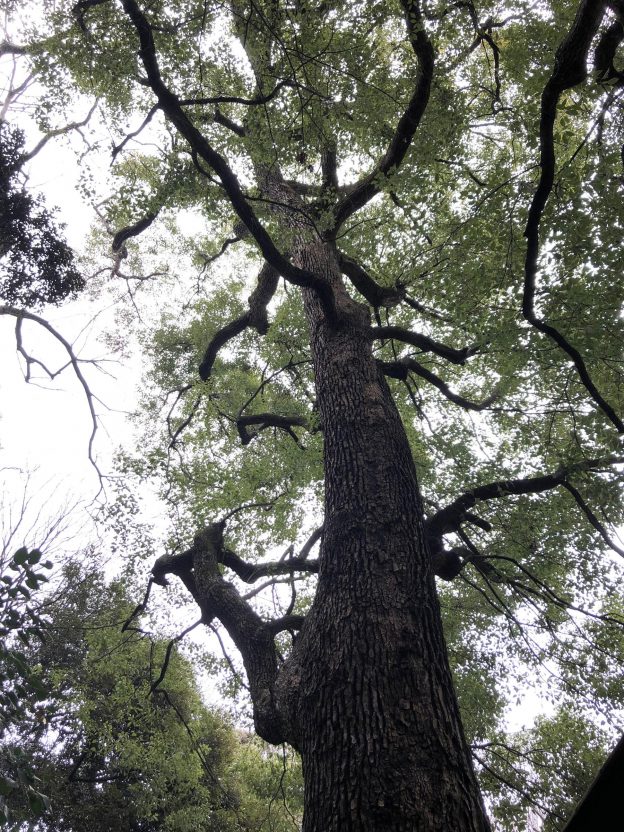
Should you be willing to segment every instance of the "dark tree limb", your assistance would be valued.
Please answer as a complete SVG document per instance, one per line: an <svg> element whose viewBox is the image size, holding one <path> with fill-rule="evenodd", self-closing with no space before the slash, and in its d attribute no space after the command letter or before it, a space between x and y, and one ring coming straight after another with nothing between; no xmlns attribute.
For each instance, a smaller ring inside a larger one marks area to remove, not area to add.
<svg viewBox="0 0 624 832"><path fill-rule="evenodd" d="M115 233L112 241L111 248L114 254L122 252L124 244L128 239L139 235L147 229L154 222L158 215L159 210L148 214L133 224L124 227Z"/></svg>
<svg viewBox="0 0 624 832"><path fill-rule="evenodd" d="M431 352L457 365L463 365L467 359L478 352L478 347L474 346L458 349L448 346L426 336L398 326L377 326L370 329L371 337L375 339L398 340L416 346L424 352Z"/></svg>
<svg viewBox="0 0 624 832"><path fill-rule="evenodd" d="M112 149L112 161L114 161L119 153L123 150L127 143L140 134L150 122L159 109L159 105L153 105L148 112L140 126L134 131L126 135L119 145L114 145Z"/></svg>
<svg viewBox="0 0 624 832"><path fill-rule="evenodd" d="M305 616L291 613L280 618L272 621L266 625L273 635L276 635L281 632L288 630L300 630L303 626L305 620Z"/></svg>
<svg viewBox="0 0 624 832"><path fill-rule="evenodd" d="M201 610L201 621L209 626L215 617L219 619L234 642L242 657L247 674L253 706L255 727L258 734L269 742L276 744L285 741L284 729L274 698L273 688L278 674L278 659L272 630L240 595L234 586L222 577L219 566L224 556L223 523L212 523L196 535L192 547L180 555L158 559L154 565L152 572L154 582L162 583L167 573L172 572L180 576Z"/></svg>
<svg viewBox="0 0 624 832"><path fill-rule="evenodd" d="M412 358L403 358L393 362L378 362L385 375L402 380L407 379L408 373L412 372L425 379L441 391L444 396L457 405L469 410L480 411L487 409L497 400L497 395L493 394L479 403L473 402L460 395L453 392L441 378Z"/></svg>
<svg viewBox="0 0 624 832"><path fill-rule="evenodd" d="M146 17L135 0L121 0L124 10L136 30L140 42L139 56L145 70L148 84L157 98L160 108L167 117L189 144L192 150L208 164L217 175L234 209L257 243L265 259L288 281L298 286L308 288L316 292L322 305L328 321L333 324L337 323L338 317L333 290L325 280L291 263L277 248L271 237L256 215L250 204L244 195L236 176L223 156L217 152L188 117L179 99L164 83L160 73L155 45L151 28Z"/></svg>
<svg viewBox="0 0 624 832"><path fill-rule="evenodd" d="M210 97L205 97L186 99L181 99L179 103L184 106L200 105L238 104L248 106L254 106L266 104L270 101L285 87L291 87L295 86L294 82L288 79L285 79L278 82L271 92L264 95L257 95L252 98L247 98L236 96L221 95Z"/></svg>
<svg viewBox="0 0 624 832"><path fill-rule="evenodd" d="M346 275L357 291L365 297L369 304L375 308L395 306L402 300L403 294L400 288L387 288L380 285L371 277L361 265L347 255L339 252L338 261L342 273Z"/></svg>
<svg viewBox="0 0 624 832"><path fill-rule="evenodd" d="M26 380L29 381L29 369L31 364L35 363L41 367L51 379L53 378L70 365L84 392L91 419L92 426L88 444L88 458L97 473L101 488L103 487L102 476L94 457L93 448L98 422L95 406L95 398L82 371L81 364L85 364L74 352L73 345L64 338L50 323L40 316L28 311L6 305L0 305L0 315L7 315L16 318L16 342L19 350L26 362ZM52 335L61 345L67 354L68 362L60 371L52 372L40 361L29 356L23 347L21 329L23 320L29 320L36 323Z"/></svg>
<svg viewBox="0 0 624 832"><path fill-rule="evenodd" d="M245 128L226 116L217 108L216 108L213 115L213 120L217 123L227 128L240 137L246 137L246 132Z"/></svg>
<svg viewBox="0 0 624 832"><path fill-rule="evenodd" d="M323 526L320 526L312 532L300 551L298 556L301 561L306 560L315 544L321 539L323 532Z"/></svg>
<svg viewBox="0 0 624 832"><path fill-rule="evenodd" d="M274 427L286 431L299 445L299 441L296 435L292 430L292 426L308 427L308 421L306 417L295 415L287 416L269 413L259 413L261 414L244 415L240 415L236 421L237 428L242 444L247 445L261 431L269 427ZM257 426L257 430L253 432L246 429L251 426Z"/></svg>
<svg viewBox="0 0 624 832"><path fill-rule="evenodd" d="M319 561L305 558L301 556L288 559L288 560L254 564L248 563L230 550L224 549L219 562L231 569L238 577L246 583L252 583L263 577L271 577L290 574L301 571L313 574L319 573Z"/></svg>
<svg viewBox="0 0 624 832"><path fill-rule="evenodd" d="M434 50L425 29L419 0L401 0L405 18L409 40L418 61L418 73L413 94L397 125L395 132L383 156L373 170L350 188L347 194L337 207L336 212L335 231L339 228L350 216L362 207L374 196L380 192L384 178L391 172L399 168L409 149L428 103L434 68Z"/></svg>
<svg viewBox="0 0 624 832"><path fill-rule="evenodd" d="M560 486L568 486L568 478L577 472L599 470L624 462L622 457L588 460L574 464L567 468L563 467L552 473L538 476L497 481L476 487L466 492L451 503L427 519L425 526L427 535L433 539L458 530L461 524L467 520L474 522L470 511L478 502L512 496L542 493Z"/></svg>
<svg viewBox="0 0 624 832"><path fill-rule="evenodd" d="M110 0L81 0L72 7L71 11L83 33L88 35L88 32L85 21L85 14L88 9L110 2Z"/></svg>
<svg viewBox="0 0 624 832"><path fill-rule="evenodd" d="M230 246L240 241L243 238L235 234L235 236L227 238L223 242L219 251L213 255L207 255L202 252L198 252L199 256L203 259L204 263L202 268L202 272L211 264L214 262L224 254Z"/></svg>
<svg viewBox="0 0 624 832"><path fill-rule="evenodd" d="M603 397L591 379L585 362L579 351L557 329L538 317L535 308L536 282L540 248L540 226L544 210L554 185L556 160L554 142L554 129L559 98L562 92L583 82L587 74L587 58L590 46L604 15L607 3L602 0L582 0L571 28L557 50L553 72L542 93L539 133L540 137L540 179L529 210L524 236L527 240L524 287L522 310L524 318L536 329L551 338L571 359L583 384L591 397L620 433L624 433L624 423L611 406Z"/></svg>
<svg viewBox="0 0 624 832"><path fill-rule="evenodd" d="M8 54L15 55L23 55L28 54L29 51L27 47L15 44L10 42L6 40L0 41L0 57Z"/></svg>
<svg viewBox="0 0 624 832"><path fill-rule="evenodd" d="M267 306L273 295L278 285L279 275L269 263L265 263L259 273L256 287L248 299L249 311L225 325L214 335L207 347L199 369L200 378L204 381L208 379L212 371L219 350L230 340L240 334L248 327L252 327L260 334L266 334L268 326Z"/></svg>
<svg viewBox="0 0 624 832"><path fill-rule="evenodd" d="M572 496L579 507L593 528L597 531L608 546L615 552L624 558L624 548L616 544L610 536L602 523L598 519L591 509L587 504L577 489L570 482L566 482L562 484Z"/></svg>
<svg viewBox="0 0 624 832"><path fill-rule="evenodd" d="M203 359L199 366L199 375L203 382L210 377L218 352L228 341L242 333L246 328L250 326L250 313L248 312L230 322L223 327L214 335L205 351Z"/></svg>

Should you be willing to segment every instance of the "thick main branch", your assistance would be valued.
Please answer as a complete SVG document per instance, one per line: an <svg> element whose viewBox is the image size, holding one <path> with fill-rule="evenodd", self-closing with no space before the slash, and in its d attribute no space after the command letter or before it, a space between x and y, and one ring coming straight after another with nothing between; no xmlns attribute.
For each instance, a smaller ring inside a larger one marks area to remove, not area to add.
<svg viewBox="0 0 624 832"><path fill-rule="evenodd" d="M148 83L157 98L162 111L190 145L193 151L207 163L219 177L234 209L257 243L265 259L287 280L296 285L314 290L322 303L325 314L330 322L335 323L338 318L332 289L327 282L310 272L293 265L278 249L245 197L236 176L223 156L215 150L205 137L195 126L185 112L178 97L167 87L162 78L151 28L146 17L135 0L122 0L123 8L137 31L140 44L139 55L147 76Z"/></svg>

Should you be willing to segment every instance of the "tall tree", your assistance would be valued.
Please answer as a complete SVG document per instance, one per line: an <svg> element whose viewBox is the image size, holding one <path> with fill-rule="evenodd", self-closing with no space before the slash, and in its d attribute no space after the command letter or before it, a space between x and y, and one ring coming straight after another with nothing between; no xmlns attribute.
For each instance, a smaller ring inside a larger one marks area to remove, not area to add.
<svg viewBox="0 0 624 832"><path fill-rule="evenodd" d="M585 604L589 585L598 593L586 611L614 627L622 618L599 595L612 586L612 565L597 555L607 547L623 555L609 526L621 521L622 351L622 144L620 44L624 37L622 0L527 3L320 2L83 0L55 7L54 35L31 33L29 47L58 101L80 91L99 96L113 126L142 111L138 128L115 136L113 155L122 184L118 200L107 202L114 257L122 258L135 238L177 209L196 207L210 230L186 245L209 267L234 244L257 263L257 281L244 306L239 299L245 281L225 280L187 325L178 307L160 336L156 379L175 400L167 421L169 449L146 444L142 469L164 471L189 547L156 561L153 583L178 575L199 607L204 624L219 619L243 657L258 734L273 743L287 741L301 752L305 785L304 832L339 830L486 830L488 824L463 730L445 644L434 575L464 586L445 595L451 603L482 598L512 632L527 624L567 638L575 621L560 616ZM324 490L319 558L308 557L314 536L299 554L260 564L234 553L232 545L253 541L254 531L232 528L244 502L257 534L283 544L301 513L292 506L322 480ZM318 573L314 599L304 617L290 604L282 616L267 620L222 573L227 568L243 582ZM157 152L131 155L131 142L148 136ZM298 633L284 655L286 632ZM525 640L529 658L537 643Z"/></svg>

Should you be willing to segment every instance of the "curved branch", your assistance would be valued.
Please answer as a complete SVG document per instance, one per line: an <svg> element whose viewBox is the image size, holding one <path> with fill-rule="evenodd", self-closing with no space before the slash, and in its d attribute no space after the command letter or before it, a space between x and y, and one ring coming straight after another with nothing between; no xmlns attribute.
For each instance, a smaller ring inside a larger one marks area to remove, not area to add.
<svg viewBox="0 0 624 832"><path fill-rule="evenodd" d="M570 482L566 482L562 484L570 493L586 517L589 522L600 535L608 546L615 552L624 558L624 549L616 544L611 538L604 526L598 519L591 509L584 500L576 488Z"/></svg>
<svg viewBox="0 0 624 832"><path fill-rule="evenodd" d="M283 87L294 87L294 82L288 79L283 79L277 83L273 90L265 95L258 95L251 98L247 98L236 96L221 95L210 97L204 97L188 99L181 99L179 103L184 106L201 105L238 104L248 106L253 106L266 104L274 98Z"/></svg>
<svg viewBox="0 0 624 832"><path fill-rule="evenodd" d="M219 350L230 340L240 334L248 327L254 328L259 334L264 335L268 329L268 323L267 306L274 294L278 284L279 276L276 271L269 263L265 263L259 273L256 287L249 297L248 302L250 308L248 312L222 327L213 337L207 347L199 369L200 378L205 381L209 378Z"/></svg>
<svg viewBox="0 0 624 832"><path fill-rule="evenodd" d="M150 686L149 695L153 694L165 678L167 672L174 647L189 633L202 623L202 619L200 619L190 625L168 642L163 662L159 676Z"/></svg>
<svg viewBox="0 0 624 832"><path fill-rule="evenodd" d="M403 293L400 288L387 288L380 285L371 277L361 265L347 255L339 252L338 257L339 267L358 291L364 296L370 305L376 308L384 306L389 307L397 305L403 299Z"/></svg>
<svg viewBox="0 0 624 832"><path fill-rule="evenodd" d="M373 170L351 188L336 210L335 231L339 228L351 215L362 207L374 196L381 191L384 179L392 172L398 169L406 155L429 101L430 90L434 67L434 50L425 30L419 0L401 0L410 44L418 60L418 73L415 88L411 98L397 125L395 132L383 156Z"/></svg>
<svg viewBox="0 0 624 832"><path fill-rule="evenodd" d="M81 121L70 123L62 127L51 130L42 137L32 150L24 154L21 161L23 164L33 159L51 139L68 133L73 130L77 130L87 124L91 118L99 102L96 100L89 111L86 117Z"/></svg>
<svg viewBox="0 0 624 832"><path fill-rule="evenodd" d="M406 380L410 371L415 373L429 382L442 392L444 396L457 405L469 410L481 411L490 407L497 398L496 392L478 404L473 402L453 392L441 378L412 358L403 358L394 362L387 362L379 361L378 363L385 375L402 380Z"/></svg>
<svg viewBox="0 0 624 832"><path fill-rule="evenodd" d="M559 46L555 58L554 70L543 91L541 100L540 137L540 179L529 210L524 236L527 240L524 287L522 310L524 318L535 328L552 339L572 360L581 380L591 397L620 433L624 433L624 423L611 406L602 396L591 379L584 360L580 353L559 330L538 317L535 310L536 281L540 248L539 240L540 226L544 210L553 188L556 162L554 143L554 128L559 98L562 92L583 82L587 74L587 56L593 38L597 32L606 8L606 1L584 0L580 4L572 27Z"/></svg>
<svg viewBox="0 0 624 832"><path fill-rule="evenodd" d="M202 622L209 627L214 618L218 618L225 627L241 654L248 677L254 712L254 720L257 733L268 741L276 744L284 740L282 724L273 699L273 688L278 672L277 655L272 632L231 583L224 580L219 571L219 563L223 555L223 523L213 523L197 534L192 547L181 555L160 557L151 569L154 583L166 584L165 575L171 572L180 577L200 608Z"/></svg>
<svg viewBox="0 0 624 832"><path fill-rule="evenodd" d="M158 215L160 208L157 211L148 213L147 215L133 224L125 227L116 232L113 238L111 246L113 253L117 254L122 251L125 242L132 237L138 236L150 226L154 222Z"/></svg>
<svg viewBox="0 0 624 832"><path fill-rule="evenodd" d="M159 108L158 104L151 107L143 121L137 130L133 131L126 135L119 145L113 145L112 152L112 161L114 161L126 144L141 133L150 122L155 114L158 112Z"/></svg>
<svg viewBox="0 0 624 832"><path fill-rule="evenodd" d="M399 340L417 347L424 352L431 352L455 364L463 365L467 359L478 352L478 347L474 346L458 349L450 347L426 336L397 326L377 326L370 329L372 339L390 339Z"/></svg>
<svg viewBox="0 0 624 832"><path fill-rule="evenodd" d="M298 438L292 429L293 426L308 428L308 421L306 417L295 415L287 416L269 413L259 413L261 414L244 415L240 415L236 421L237 428L242 444L247 445L261 431L269 427L275 427L285 431L299 444ZM247 426L258 425L258 430L251 433L247 430Z"/></svg>
<svg viewBox="0 0 624 832"><path fill-rule="evenodd" d="M27 366L32 363L37 363L52 378L60 372L63 368L56 373L52 373L39 361L27 356L21 345L21 324L23 320L30 320L36 323L48 332L62 345L68 356L69 361L67 366L71 365L75 375L82 387L86 398L91 418L92 428L88 443L88 457L95 470L102 485L102 477L93 456L93 445L98 425L94 402L94 397L82 372L80 365L81 361L75 354L72 345L45 319L33 313L17 308L6 305L0 305L0 315L8 315L16 318L16 337L18 348L27 361Z"/></svg>
<svg viewBox="0 0 624 832"><path fill-rule="evenodd" d="M222 578L219 569L219 557L223 549L223 524L212 524L196 535L192 549L193 567L196 591L195 599L201 609L203 622L209 624L215 616L221 621L241 654L248 677L254 712L254 721L257 733L269 742L276 744L284 740L282 723L272 694L278 671L278 665L273 633L247 602L243 600L234 586Z"/></svg>
<svg viewBox="0 0 624 832"><path fill-rule="evenodd" d="M593 471L624 462L623 457L611 457L613 458L589 460L572 465L567 468L563 467L552 473L532 477L502 480L476 487L466 492L428 519L425 524L427 534L433 539L457 530L466 519L473 521L469 514L477 502L506 497L541 493L562 486L569 487L568 477L577 471Z"/></svg>
<svg viewBox="0 0 624 832"><path fill-rule="evenodd" d="M134 26L140 41L139 55L147 76L148 83L158 100L159 106L179 132L187 141L194 152L204 160L218 175L234 209L257 243L265 259L288 281L298 286L314 290L318 296L329 322L335 324L338 318L333 291L327 282L310 272L295 266L278 250L270 235L261 223L244 195L237 178L225 159L217 152L189 119L178 98L164 83L161 76L151 27L135 0L122 0L123 8Z"/></svg>

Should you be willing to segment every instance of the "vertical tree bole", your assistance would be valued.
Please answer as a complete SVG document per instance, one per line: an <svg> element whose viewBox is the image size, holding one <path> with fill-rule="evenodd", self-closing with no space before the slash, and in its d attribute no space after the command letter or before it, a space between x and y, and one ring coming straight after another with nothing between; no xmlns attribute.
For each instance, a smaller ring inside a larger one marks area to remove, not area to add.
<svg viewBox="0 0 624 832"><path fill-rule="evenodd" d="M343 321L339 327L328 327L315 293L304 290L325 446L326 513L318 588L312 609L277 685L290 734L302 754L305 786L304 832L387 830L393 832L412 830L455 832L489 829L462 728L448 662L437 596L423 532L423 513L414 463L402 422L372 351L368 309L350 299L343 286L331 244L317 242L299 252L299 263L332 284Z"/></svg>

